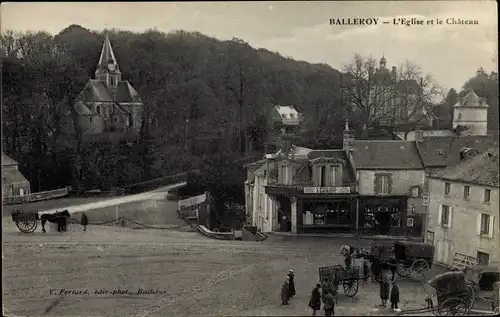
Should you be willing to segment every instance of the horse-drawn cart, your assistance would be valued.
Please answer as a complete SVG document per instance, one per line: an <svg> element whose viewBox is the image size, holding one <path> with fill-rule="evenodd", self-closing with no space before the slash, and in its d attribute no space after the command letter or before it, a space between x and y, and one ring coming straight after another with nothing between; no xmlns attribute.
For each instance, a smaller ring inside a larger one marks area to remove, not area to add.
<svg viewBox="0 0 500 317"><path fill-rule="evenodd" d="M37 227L38 223L39 217L38 211L23 211L15 210L17 211L12 211L11 214L12 219L21 232L26 233L30 233L35 231Z"/></svg>
<svg viewBox="0 0 500 317"><path fill-rule="evenodd" d="M388 269L402 277L410 277L415 280L422 281L426 280L426 272L432 265L434 253L434 246L420 242L408 241L399 241L392 244L383 243L381 244L372 244L370 250L370 254L366 256L372 263L372 267L374 266L379 268L379 270L384 270ZM374 272L375 279L379 282L381 277L380 272Z"/></svg>
<svg viewBox="0 0 500 317"><path fill-rule="evenodd" d="M38 220L41 220L42 228L42 232L46 232L45 229L45 223L48 221L52 223L56 223L58 227L59 232L67 230L67 221L71 216L68 210L65 210L60 212L56 211L55 213L49 214L44 214L40 215L38 211L24 211L16 210L11 212L12 219L21 232L26 233L31 233L35 231L38 224Z"/></svg>
<svg viewBox="0 0 500 317"><path fill-rule="evenodd" d="M426 298L426 306L420 309L406 310L399 313L398 315L411 315L431 312L435 315L444 316L464 316L469 314L472 299L471 295L471 291L466 282L463 272L459 271L454 271L441 274L438 275L428 281L425 286L431 290L427 292L431 295ZM435 290L435 295L430 294L433 289Z"/></svg>
<svg viewBox="0 0 500 317"><path fill-rule="evenodd" d="M353 266L345 268L341 265L332 265L334 266L323 267L319 268L319 275L320 283L324 281L326 276L330 282L334 283L335 289L338 289L338 285L342 284L344 291L345 295L349 297L354 297L359 289L359 280L365 278L359 276L359 266Z"/></svg>
<svg viewBox="0 0 500 317"><path fill-rule="evenodd" d="M471 291L471 297L470 308L483 308L484 304L486 304L486 308L492 310L496 308L497 299L495 299L495 294L494 287L495 283L500 281L500 270L495 267L483 265L477 265L470 268L467 268L464 273L468 285Z"/></svg>

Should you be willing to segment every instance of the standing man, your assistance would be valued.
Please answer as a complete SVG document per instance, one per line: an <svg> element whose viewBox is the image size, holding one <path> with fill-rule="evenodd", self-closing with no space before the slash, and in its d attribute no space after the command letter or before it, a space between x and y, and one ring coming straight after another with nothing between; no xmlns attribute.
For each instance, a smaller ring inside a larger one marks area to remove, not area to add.
<svg viewBox="0 0 500 317"><path fill-rule="evenodd" d="M321 309L321 296L319 288L320 290L321 285L318 283L312 291L311 296L309 303L309 307L313 310L313 312L312 316L316 316L316 312Z"/></svg>

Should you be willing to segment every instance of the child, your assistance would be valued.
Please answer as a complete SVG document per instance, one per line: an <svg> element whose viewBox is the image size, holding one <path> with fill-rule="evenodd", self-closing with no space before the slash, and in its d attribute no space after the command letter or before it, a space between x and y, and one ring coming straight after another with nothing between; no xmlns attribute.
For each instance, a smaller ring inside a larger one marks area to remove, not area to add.
<svg viewBox="0 0 500 317"><path fill-rule="evenodd" d="M390 294L391 309L393 309L393 311L398 311L396 312L402 311L398 308L399 296L399 289L397 283L396 285L396 281L393 281L392 284L392 288Z"/></svg>
<svg viewBox="0 0 500 317"><path fill-rule="evenodd" d="M380 286L380 296L382 304L381 306L385 308L387 307L387 301L389 297L389 288L390 286L387 278L386 277L382 277L381 279Z"/></svg>
<svg viewBox="0 0 500 317"><path fill-rule="evenodd" d="M328 290L326 294L324 294L323 303L325 312L325 316L333 316L334 314L334 305L335 300L333 294L329 291Z"/></svg>
<svg viewBox="0 0 500 317"><path fill-rule="evenodd" d="M83 231L86 231L86 227L88 224L88 219L85 213L83 211L81 218L81 224L83 227Z"/></svg>

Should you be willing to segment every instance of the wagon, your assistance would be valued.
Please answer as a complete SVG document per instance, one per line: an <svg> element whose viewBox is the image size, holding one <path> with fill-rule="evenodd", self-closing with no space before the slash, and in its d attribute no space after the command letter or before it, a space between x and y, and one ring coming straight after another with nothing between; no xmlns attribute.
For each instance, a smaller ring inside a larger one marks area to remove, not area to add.
<svg viewBox="0 0 500 317"><path fill-rule="evenodd" d="M346 268L341 265L336 265L332 266L324 267L319 268L319 277L320 283L323 282L325 277L328 277L329 281L334 281L335 285L335 288L337 288L339 284L342 284L345 295L349 297L354 297L359 289L359 280L363 278L359 276L359 266L353 266Z"/></svg>
<svg viewBox="0 0 500 317"><path fill-rule="evenodd" d="M30 233L35 231L37 227L39 216L38 211L24 211L16 210L11 212L11 215L12 219L21 232L26 233Z"/></svg>
<svg viewBox="0 0 500 317"><path fill-rule="evenodd" d="M404 315L408 314L412 315L431 312L436 315L443 316L464 316L469 314L470 308L470 304L472 299L470 289L465 279L463 272L457 271L453 271L437 275L426 283L426 287L435 290L435 296L428 296L424 307L419 309L407 310L402 311L397 315Z"/></svg>
<svg viewBox="0 0 500 317"><path fill-rule="evenodd" d="M416 280L421 281L425 280L426 270L432 266L434 254L434 246L420 242L408 241L399 241L392 244L383 243L373 244L372 243L368 257L372 263L377 263L386 269L393 267L393 274L394 272L394 267L398 275L402 277L410 277ZM381 276L376 273L375 278L379 282Z"/></svg>
<svg viewBox="0 0 500 317"><path fill-rule="evenodd" d="M396 272L402 277L411 277L416 280L423 281L426 279L426 270L432 267L432 264L434 260L434 246L426 243L410 241L399 241L394 244L394 258L398 264L397 270Z"/></svg>
<svg viewBox="0 0 500 317"><path fill-rule="evenodd" d="M500 281L500 270L495 267L484 265L477 265L466 269L464 273L467 283L471 290L471 309L475 306L486 303L492 311L495 308L496 304L495 300L498 301L495 297L494 284Z"/></svg>

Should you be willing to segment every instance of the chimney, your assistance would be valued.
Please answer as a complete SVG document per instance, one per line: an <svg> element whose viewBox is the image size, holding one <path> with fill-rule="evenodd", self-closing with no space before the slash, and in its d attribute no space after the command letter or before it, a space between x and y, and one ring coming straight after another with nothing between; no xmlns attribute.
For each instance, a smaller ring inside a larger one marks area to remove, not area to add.
<svg viewBox="0 0 500 317"><path fill-rule="evenodd" d="M343 132L343 147L344 151L352 151L354 147L355 137L355 132L354 130L350 130L349 127L348 119L346 119L345 122L345 128Z"/></svg>
<svg viewBox="0 0 500 317"><path fill-rule="evenodd" d="M414 131L415 135L415 141L418 142L423 141L424 136L423 135L423 131L421 130L416 130Z"/></svg>
<svg viewBox="0 0 500 317"><path fill-rule="evenodd" d="M283 154L288 153L291 149L292 145L295 135L293 132L288 131L284 128L281 129L280 141L280 145L281 153Z"/></svg>

